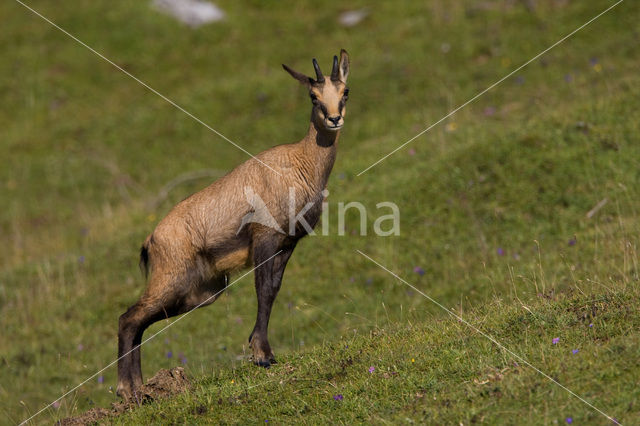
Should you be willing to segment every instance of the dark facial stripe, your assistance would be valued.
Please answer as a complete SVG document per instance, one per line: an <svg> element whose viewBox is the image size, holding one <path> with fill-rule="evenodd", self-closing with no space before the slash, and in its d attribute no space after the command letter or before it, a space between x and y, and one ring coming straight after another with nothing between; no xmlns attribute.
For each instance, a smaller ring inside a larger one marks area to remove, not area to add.
<svg viewBox="0 0 640 426"><path fill-rule="evenodd" d="M328 112L325 106L324 105L320 103L319 105L318 105L325 117L328 117Z"/></svg>

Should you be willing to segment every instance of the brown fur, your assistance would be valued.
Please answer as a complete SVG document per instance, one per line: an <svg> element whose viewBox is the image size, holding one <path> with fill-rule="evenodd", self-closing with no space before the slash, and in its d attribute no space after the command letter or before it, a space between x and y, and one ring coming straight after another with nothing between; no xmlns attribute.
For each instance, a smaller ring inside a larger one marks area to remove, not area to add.
<svg viewBox="0 0 640 426"><path fill-rule="evenodd" d="M335 58L331 78L314 80L285 66L287 71L309 89L313 104L308 134L298 143L276 146L259 154L243 163L206 188L177 204L146 239L141 252L141 264L149 273L147 288L136 304L120 317L119 334L118 394L128 400L142 384L139 347L144 330L152 323L212 303L224 289L231 273L255 265L263 264L255 270L256 290L258 298L258 316L250 339L254 363L267 367L275 361L267 337L267 328L272 305L278 291L286 264L298 240L306 234L306 230L297 225L295 235L289 235L289 188L295 188L296 213L309 203L314 204L304 217L312 227L319 219L324 190L336 157L337 142L344 120L346 96L345 85L349 67L348 55L342 50L339 64ZM260 224L250 222L238 231L244 218L253 209L245 198L244 187L251 187L266 204L269 212L286 235Z"/></svg>

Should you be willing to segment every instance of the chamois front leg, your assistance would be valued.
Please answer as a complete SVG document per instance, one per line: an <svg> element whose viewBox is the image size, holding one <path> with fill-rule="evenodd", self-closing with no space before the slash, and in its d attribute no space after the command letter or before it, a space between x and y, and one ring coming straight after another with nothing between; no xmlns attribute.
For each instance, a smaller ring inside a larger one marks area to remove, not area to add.
<svg viewBox="0 0 640 426"><path fill-rule="evenodd" d="M267 368L276 361L268 341L268 325L272 307L280 287L285 267L294 249L295 245L281 249L279 253L272 244L254 248L254 264L261 265L255 271L255 284L258 301L257 319L253 330L249 338L250 346L252 348L254 364Z"/></svg>

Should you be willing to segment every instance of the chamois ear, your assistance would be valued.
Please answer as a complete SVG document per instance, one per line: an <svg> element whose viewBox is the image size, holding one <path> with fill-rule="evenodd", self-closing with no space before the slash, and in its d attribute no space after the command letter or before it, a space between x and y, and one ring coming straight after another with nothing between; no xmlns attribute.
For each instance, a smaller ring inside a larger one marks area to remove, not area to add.
<svg viewBox="0 0 640 426"><path fill-rule="evenodd" d="M339 68L339 79L344 83L346 83L349 72L349 57L347 52L343 49L342 48L340 53Z"/></svg>
<svg viewBox="0 0 640 426"><path fill-rule="evenodd" d="M294 70L284 64L282 64L283 68L294 78L300 82L302 84L307 87L310 87L314 82L314 80L310 77L309 77L304 74Z"/></svg>

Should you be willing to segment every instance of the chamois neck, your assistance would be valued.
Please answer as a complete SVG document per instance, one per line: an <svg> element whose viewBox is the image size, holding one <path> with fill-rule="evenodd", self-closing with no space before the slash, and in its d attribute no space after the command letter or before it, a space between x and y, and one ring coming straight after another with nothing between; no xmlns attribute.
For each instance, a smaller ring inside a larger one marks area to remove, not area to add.
<svg viewBox="0 0 640 426"><path fill-rule="evenodd" d="M331 148L335 149L340 134L340 130L334 131L330 131L322 126L317 124L312 120L310 124L308 133L305 139L308 142L310 142L320 148Z"/></svg>
<svg viewBox="0 0 640 426"><path fill-rule="evenodd" d="M337 151L337 143L339 136L339 131L331 132L316 124L312 120L310 124L308 133L299 143L301 146L304 158L302 162L303 173L310 182L314 182L313 186L318 190L324 189L334 164Z"/></svg>

